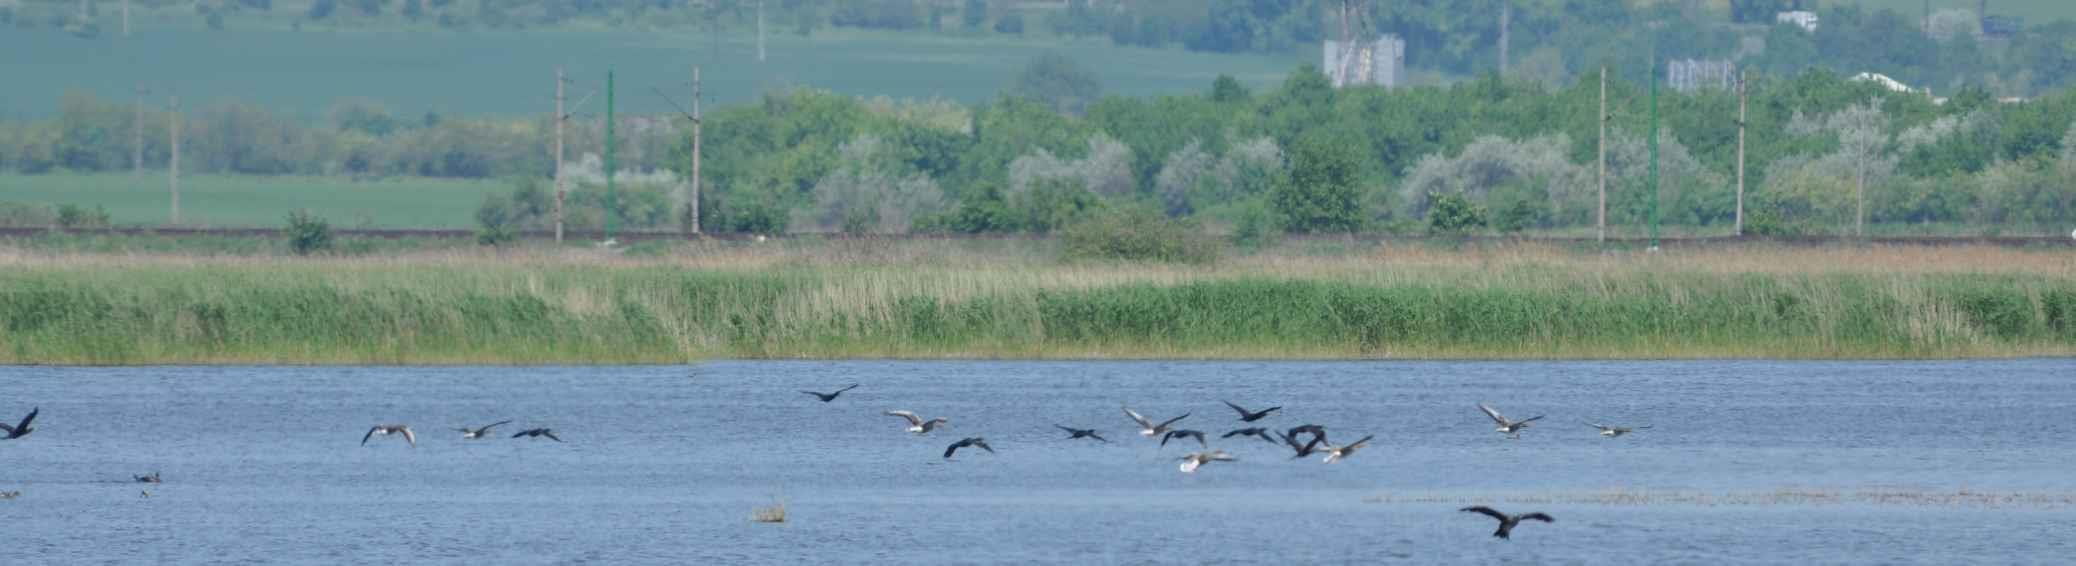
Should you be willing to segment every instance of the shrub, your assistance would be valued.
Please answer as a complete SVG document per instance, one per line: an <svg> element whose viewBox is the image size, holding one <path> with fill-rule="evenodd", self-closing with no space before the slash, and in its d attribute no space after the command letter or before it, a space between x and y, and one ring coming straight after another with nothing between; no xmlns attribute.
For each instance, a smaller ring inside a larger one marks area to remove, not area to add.
<svg viewBox="0 0 2076 566"><path fill-rule="evenodd" d="M50 209L47 205L39 204L28 204L8 202L0 202L0 227L48 227L53 223L54 219Z"/></svg>
<svg viewBox="0 0 2076 566"><path fill-rule="evenodd" d="M61 228L68 229L95 228L107 228L110 224L110 217L105 208L98 205L90 210L81 206L68 204L58 207L56 222Z"/></svg>
<svg viewBox="0 0 2076 566"><path fill-rule="evenodd" d="M1459 234L1486 227L1487 223L1485 208L1473 204L1461 194L1452 192L1428 194L1429 205L1428 216L1430 230L1436 233Z"/></svg>
<svg viewBox="0 0 2076 566"><path fill-rule="evenodd" d="M297 255L309 255L313 253L331 250L333 243L333 236L328 222L322 218L314 215L307 210L297 210L288 215L284 233L287 237L290 250Z"/></svg>
<svg viewBox="0 0 2076 566"><path fill-rule="evenodd" d="M1202 264L1216 261L1218 253L1217 243L1192 223L1168 218L1156 211L1133 209L1092 214L1068 225L1061 233L1065 256L1070 259L1090 259L1169 262Z"/></svg>
<svg viewBox="0 0 2076 566"><path fill-rule="evenodd" d="M486 196L476 215L478 226L476 234L478 244L485 246L502 246L517 240L517 234L514 208L510 199L502 195L492 194Z"/></svg>

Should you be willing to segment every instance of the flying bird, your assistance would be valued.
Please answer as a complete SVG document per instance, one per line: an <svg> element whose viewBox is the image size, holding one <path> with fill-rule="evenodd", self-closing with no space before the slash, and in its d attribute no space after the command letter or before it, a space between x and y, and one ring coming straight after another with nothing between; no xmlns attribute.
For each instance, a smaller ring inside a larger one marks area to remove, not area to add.
<svg viewBox="0 0 2076 566"><path fill-rule="evenodd" d="M1284 434L1295 439L1297 435L1308 433L1323 442L1326 438L1326 430L1324 426L1313 424L1305 424L1289 429Z"/></svg>
<svg viewBox="0 0 2076 566"><path fill-rule="evenodd" d="M1201 447L1207 448L1208 446L1203 432L1194 430L1171 430L1163 435L1161 446L1165 446L1169 440L1177 438L1194 438L1199 441Z"/></svg>
<svg viewBox="0 0 2076 566"><path fill-rule="evenodd" d="M1170 426L1176 422L1188 417L1189 413L1155 424L1149 419L1127 407L1123 407L1124 412L1141 427L1140 435L1150 438L1167 434Z"/></svg>
<svg viewBox="0 0 2076 566"><path fill-rule="evenodd" d="M1221 438L1230 438L1236 436L1248 436L1257 437L1271 444L1277 444L1278 440L1270 434L1266 428L1260 427L1252 427L1233 430L1228 432L1221 436Z"/></svg>
<svg viewBox="0 0 2076 566"><path fill-rule="evenodd" d="M1239 413L1240 420L1244 422L1254 422L1268 416L1271 412L1281 410L1280 406L1272 407L1258 411L1250 411L1240 406L1229 401L1224 401L1225 404Z"/></svg>
<svg viewBox="0 0 2076 566"><path fill-rule="evenodd" d="M817 397L820 401L826 403L831 402L843 393L860 386L855 383L829 393L823 393L805 390L799 392Z"/></svg>
<svg viewBox="0 0 2076 566"><path fill-rule="evenodd" d="M512 422L510 420L506 420L490 424L479 428L472 429L465 427L455 429L462 433L463 439L476 439L485 438L488 432L491 428Z"/></svg>
<svg viewBox="0 0 2076 566"><path fill-rule="evenodd" d="M34 430L30 425L40 412L40 407L35 408L16 425L10 427L4 424L0 424L0 430L4 430L7 434L4 439L10 440L20 438L29 434Z"/></svg>
<svg viewBox="0 0 2076 566"><path fill-rule="evenodd" d="M1107 439L1103 438L1095 429L1077 429L1055 424L1055 427L1065 431L1070 434L1069 440L1084 438L1092 438L1101 442L1108 443Z"/></svg>
<svg viewBox="0 0 2076 566"><path fill-rule="evenodd" d="M155 484L162 483L161 481L159 472L155 471L148 475L133 475L133 477L137 483L146 483Z"/></svg>
<svg viewBox="0 0 2076 566"><path fill-rule="evenodd" d="M1482 514L1494 518L1500 522L1499 526L1492 536L1503 539L1510 539L1510 532L1524 520L1535 520L1550 523L1555 521L1552 517L1544 513L1538 512L1515 515L1508 515L1486 506L1474 506L1460 509L1461 512L1470 512Z"/></svg>
<svg viewBox="0 0 2076 566"><path fill-rule="evenodd" d="M1544 418L1540 415L1519 421L1512 421L1496 410L1483 403L1479 403L1478 407L1498 424L1496 431L1517 438L1520 431L1528 427L1531 422Z"/></svg>
<svg viewBox="0 0 2076 566"><path fill-rule="evenodd" d="M1181 463L1178 468L1183 473L1193 473L1205 463L1216 461L1234 461L1234 457L1222 450L1217 451L1193 453L1180 457Z"/></svg>
<svg viewBox="0 0 2076 566"><path fill-rule="evenodd" d="M1585 423L1590 426L1600 430L1600 435L1606 437L1612 438L1621 436L1639 430L1648 429L1652 427L1648 425L1636 427L1625 427L1611 426L1587 422Z"/></svg>
<svg viewBox="0 0 2076 566"><path fill-rule="evenodd" d="M918 434L927 434L940 425L948 425L948 419L941 417L925 421L913 412L902 410L884 412L888 416L902 417L907 420L911 426L907 428L907 432Z"/></svg>
<svg viewBox="0 0 2076 566"><path fill-rule="evenodd" d="M1283 442L1294 450L1296 454L1290 459L1297 459L1306 457L1315 452L1317 447L1324 443L1324 438L1320 436L1314 436L1308 443L1300 443L1295 440L1292 435L1286 434L1278 434Z"/></svg>
<svg viewBox="0 0 2076 566"><path fill-rule="evenodd" d="M535 428L522 431L513 435L511 438L530 437L545 437L558 442L563 442L550 428Z"/></svg>
<svg viewBox="0 0 2076 566"><path fill-rule="evenodd" d="M1372 434L1350 444L1341 446L1325 446L1320 449L1328 454L1323 460L1324 463L1331 464L1351 456L1375 436Z"/></svg>
<svg viewBox="0 0 2076 566"><path fill-rule="evenodd" d="M379 435L387 436L393 434L401 434L411 446L415 448L415 435L408 425L376 425L370 429L365 435L361 444L364 446L372 436Z"/></svg>
<svg viewBox="0 0 2076 566"><path fill-rule="evenodd" d="M984 438L978 437L969 437L949 445L943 454L943 458L947 459L951 458L954 453L961 448L970 446L980 448L992 454L994 452L990 446L985 442Z"/></svg>

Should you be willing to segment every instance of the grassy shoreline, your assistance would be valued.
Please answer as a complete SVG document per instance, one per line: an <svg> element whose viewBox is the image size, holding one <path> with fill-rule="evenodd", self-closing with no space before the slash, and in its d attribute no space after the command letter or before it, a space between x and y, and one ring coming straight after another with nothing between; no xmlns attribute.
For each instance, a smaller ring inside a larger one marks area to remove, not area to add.
<svg viewBox="0 0 2076 566"><path fill-rule="evenodd" d="M1738 248L1590 254L1522 243L1457 250L1410 246L1286 250L1199 266L1057 262L1028 244L943 242L904 244L825 242L799 245L699 244L644 259L582 250L446 251L374 257L297 260L173 255L53 254L0 249L0 364L577 364L676 363L711 358L1344 359L1691 359L1696 358L1913 359L2076 355L2076 253L1971 247Z"/></svg>

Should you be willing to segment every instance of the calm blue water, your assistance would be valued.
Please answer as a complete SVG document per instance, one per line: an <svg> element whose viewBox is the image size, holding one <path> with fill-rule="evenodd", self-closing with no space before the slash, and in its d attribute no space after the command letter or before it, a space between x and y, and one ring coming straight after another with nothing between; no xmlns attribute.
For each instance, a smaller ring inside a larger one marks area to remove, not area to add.
<svg viewBox="0 0 2076 566"><path fill-rule="evenodd" d="M0 443L0 489L24 492L0 503L0 564L181 562L550 564L555 563L1266 563L2054 563L2076 551L2076 360L1982 362L1356 363L732 362L685 367L525 368L0 368L0 420L42 407L34 435ZM1324 423L1341 441L1375 433L1373 445L1346 462L1290 461L1287 448L1215 437L1239 423L1220 400L1286 407L1265 424ZM1188 450L1140 439L1117 407L1124 402L1156 419L1191 411L1181 424L1206 431L1241 460L1181 475L1174 459ZM1490 539L1491 520L1454 511L1468 501L1556 515L1557 523L1523 525L1510 543ZM1550 415L1516 441L1501 437L1473 404L1482 400L1516 417ZM384 438L358 445L369 425L408 422L420 433L418 448ZM917 438L888 409L951 417L951 428ZM450 428L515 418L495 440L464 441ZM1580 419L1656 426L1617 440L1599 438ZM965 435L986 436L997 450L940 458L944 445ZM1051 424L1101 428L1116 444L1069 442ZM783 499L791 520L782 526L750 522L752 508ZM529 426L552 426L568 443L503 438ZM864 383L829 405L794 391ZM129 476L157 470L166 483L143 487ZM1601 499L1605 493L1661 494L1638 502Z"/></svg>

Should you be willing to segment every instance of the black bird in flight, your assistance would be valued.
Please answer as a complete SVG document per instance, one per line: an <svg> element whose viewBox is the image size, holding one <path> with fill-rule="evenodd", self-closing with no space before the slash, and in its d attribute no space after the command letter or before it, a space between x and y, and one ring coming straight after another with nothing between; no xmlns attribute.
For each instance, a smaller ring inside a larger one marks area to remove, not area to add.
<svg viewBox="0 0 2076 566"><path fill-rule="evenodd" d="M1278 444L1278 440L1274 437L1272 437L1267 429L1262 427L1252 427L1233 430L1228 432L1221 436L1221 438L1230 438L1236 436L1248 436L1257 437L1271 444Z"/></svg>
<svg viewBox="0 0 2076 566"><path fill-rule="evenodd" d="M1077 429L1055 424L1056 427L1071 434L1068 440L1084 438L1091 438L1108 444L1108 440L1103 437L1094 429Z"/></svg>
<svg viewBox="0 0 2076 566"><path fill-rule="evenodd" d="M1299 443L1289 434L1278 434L1283 442L1295 451L1295 455L1291 459L1298 459L1306 457L1314 453L1319 446L1325 442L1323 436L1314 436L1308 443Z"/></svg>
<svg viewBox="0 0 2076 566"><path fill-rule="evenodd" d="M494 423L478 428L472 429L464 427L455 429L462 433L464 439L478 439L485 438L489 430L494 427L510 423L510 419Z"/></svg>
<svg viewBox="0 0 2076 566"><path fill-rule="evenodd" d="M1177 438L1194 438L1199 441L1201 447L1208 448L1204 433L1196 430L1185 430L1172 430L1167 432L1163 437L1161 445L1165 446L1169 440Z"/></svg>
<svg viewBox="0 0 2076 566"><path fill-rule="evenodd" d="M959 448L971 446L980 448L992 454L994 452L990 446L985 442L984 438L978 437L969 437L949 445L943 454L943 458L949 459Z"/></svg>
<svg viewBox="0 0 2076 566"><path fill-rule="evenodd" d="M1326 430L1324 426L1313 424L1305 424L1290 429L1284 433L1287 436L1294 438L1301 434L1309 433L1322 442L1326 441Z"/></svg>
<svg viewBox="0 0 2076 566"><path fill-rule="evenodd" d="M822 402L826 403L831 402L837 398L843 393L860 386L855 383L829 393L823 393L805 390L800 390L801 393L808 394L816 397Z"/></svg>
<svg viewBox="0 0 2076 566"><path fill-rule="evenodd" d="M11 427L4 424L0 424L0 430L4 430L7 434L4 438L10 440L20 438L27 435L33 431L31 424L40 412L40 407L35 408L16 425Z"/></svg>
<svg viewBox="0 0 2076 566"><path fill-rule="evenodd" d="M1554 522L1553 518L1545 513L1537 512L1515 515L1508 515L1486 506L1474 506L1460 509L1460 511L1478 513L1491 517L1499 521L1499 526L1492 536L1503 539L1510 539L1510 532L1524 520L1535 520L1549 523Z"/></svg>
<svg viewBox="0 0 2076 566"><path fill-rule="evenodd" d="M1280 405L1257 411L1250 411L1240 406L1226 400L1225 404L1239 413L1241 422L1253 422L1261 419L1267 417L1270 413L1281 409Z"/></svg>
<svg viewBox="0 0 2076 566"><path fill-rule="evenodd" d="M561 443L562 441L550 428L535 428L522 431L513 435L511 438L530 437L545 437Z"/></svg>

